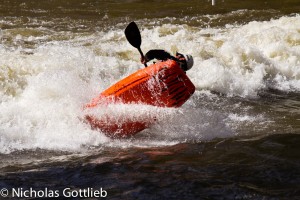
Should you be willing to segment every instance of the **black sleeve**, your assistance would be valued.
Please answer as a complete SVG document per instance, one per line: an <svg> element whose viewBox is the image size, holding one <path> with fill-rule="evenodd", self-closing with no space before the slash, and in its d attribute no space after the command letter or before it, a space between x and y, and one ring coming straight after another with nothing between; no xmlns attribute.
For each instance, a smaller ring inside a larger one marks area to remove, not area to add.
<svg viewBox="0 0 300 200"><path fill-rule="evenodd" d="M174 59L174 57L172 56L167 52L163 50L159 50L157 49L155 50L151 50L146 53L145 57L145 61L147 62L153 59L156 59L164 61L170 59Z"/></svg>

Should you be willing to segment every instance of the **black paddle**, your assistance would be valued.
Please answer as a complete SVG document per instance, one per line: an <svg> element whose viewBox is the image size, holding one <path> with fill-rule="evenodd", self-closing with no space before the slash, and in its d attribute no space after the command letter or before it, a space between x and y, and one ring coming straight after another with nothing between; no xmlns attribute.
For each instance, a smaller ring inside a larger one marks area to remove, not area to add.
<svg viewBox="0 0 300 200"><path fill-rule="evenodd" d="M137 48L142 58L143 59L144 59L144 55L140 47L141 45L141 35L139 29L134 21L133 21L126 27L125 31L125 35L128 41L133 47ZM147 65L145 62L145 67L147 67Z"/></svg>

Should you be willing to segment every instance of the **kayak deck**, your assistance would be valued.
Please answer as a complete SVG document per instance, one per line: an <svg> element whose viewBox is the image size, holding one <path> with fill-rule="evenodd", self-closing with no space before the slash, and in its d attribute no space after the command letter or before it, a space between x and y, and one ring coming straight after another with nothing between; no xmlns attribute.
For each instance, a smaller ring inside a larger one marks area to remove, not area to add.
<svg viewBox="0 0 300 200"><path fill-rule="evenodd" d="M162 107L179 107L185 103L195 91L195 87L185 73L175 61L169 60L164 62L160 62L139 70L118 82L107 89L85 106L86 109L94 109L99 105L115 103L132 104L143 104ZM107 117L104 119L97 118L97 116L87 115L86 120L90 123L92 127L100 130L110 136L121 136L121 137L133 135L151 125L155 120L151 119L144 121L137 121L125 120L120 124L116 121Z"/></svg>

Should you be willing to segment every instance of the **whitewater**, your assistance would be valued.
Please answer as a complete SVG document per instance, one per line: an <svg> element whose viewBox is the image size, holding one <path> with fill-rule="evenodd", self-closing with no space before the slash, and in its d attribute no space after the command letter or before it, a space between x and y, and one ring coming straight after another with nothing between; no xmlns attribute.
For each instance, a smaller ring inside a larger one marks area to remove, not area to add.
<svg viewBox="0 0 300 200"><path fill-rule="evenodd" d="M0 95L1 99L0 110L0 153L10 153L15 151L41 149L60 151L77 151L87 150L91 147L112 147L152 146L171 145L185 141L192 140L204 141L222 137L231 137L241 134L236 132L234 128L243 122L254 123L268 123L263 114L258 117L245 113L234 114L229 112L215 111L202 107L197 112L193 111L198 100L203 95L213 99L217 92L228 97L257 98L259 94L265 90L272 89L287 92L300 92L300 15L286 16L268 21L255 21L242 25L229 25L219 28L201 28L184 25L167 24L142 28L142 48L145 52L151 49L162 48L172 53L177 51L194 55L195 65L187 74L195 85L197 90L193 98L178 110L140 105L113 105L103 108L102 112L111 115L125 115L130 109L130 114L138 116L144 115L160 117L160 122L149 129L140 133L138 139L122 140L115 140L107 137L102 133L92 129L82 120L84 115L83 106L105 89L117 81L143 67L139 61L139 54L126 40L122 29L115 28L105 32L99 32L84 36L65 32L59 34L68 35L69 39L60 41L49 39L50 35L43 36L42 32L51 31L41 27L34 31L41 33L36 36L28 35L28 30L15 34L16 30L0 30L0 40L10 38L10 44L21 44L21 47L0 45ZM26 47L25 43L34 43L34 48ZM179 120L184 126L177 126Z"/></svg>

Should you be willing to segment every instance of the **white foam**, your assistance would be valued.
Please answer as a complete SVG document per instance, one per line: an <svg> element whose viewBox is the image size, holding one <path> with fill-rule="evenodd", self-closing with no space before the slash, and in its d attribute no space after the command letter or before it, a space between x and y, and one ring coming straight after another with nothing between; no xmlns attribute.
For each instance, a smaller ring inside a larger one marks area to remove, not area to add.
<svg viewBox="0 0 300 200"><path fill-rule="evenodd" d="M72 40L62 41L51 41L41 44L37 43L37 47L31 50L33 54L24 54L22 49L13 49L0 46L1 55L0 66L0 112L0 153L7 153L18 150L39 148L60 151L81 151L93 146L109 146L118 147L171 145L179 142L198 140L208 140L218 137L231 137L237 134L232 127L228 126L227 119L240 123L252 123L252 119L246 118L241 114L235 118L226 113L192 107L195 102L187 102L182 109L160 109L147 106L135 105L112 105L98 111L103 114L131 117L138 119L146 117L159 117L159 123L143 131L132 140L114 140L106 137L103 133L91 130L90 126L82 122L83 113L82 107L103 90L120 79L142 67L138 52L126 40L123 34L123 30L111 30L107 32L101 32L87 36L74 36ZM145 29L141 31L143 39L142 48L144 52L154 48L162 48L173 53L177 51L192 54L195 60L195 66L187 74L199 90L209 90L221 92L230 96L254 97L260 89L271 87L286 91L300 91L299 40L300 16L282 18L265 22L254 22L241 26L229 26L217 29L209 28L203 29L181 25L166 24L162 26ZM40 40L38 37L27 37L28 41Z"/></svg>
<svg viewBox="0 0 300 200"><path fill-rule="evenodd" d="M198 88L204 88L221 92L230 95L236 95L246 97L257 95L258 91L267 87L274 87L278 89L300 91L300 53L299 39L300 15L293 17L283 17L277 20L273 20L265 22L252 22L246 25L227 29L215 30L217 29L205 30L205 34L211 33L210 36L203 36L199 35L202 31L194 34L199 36L198 40L199 47L192 46L194 55L200 55L196 59L196 65L189 73ZM268 85L271 81L274 84ZM289 84L289 87L282 87ZM278 76L283 77L278 80Z"/></svg>
<svg viewBox="0 0 300 200"><path fill-rule="evenodd" d="M101 59L93 59L89 55L90 51L75 47L63 46L43 46L36 50L37 54L24 56L19 53L6 52L7 59L2 62L3 71L11 75L5 77L4 85L18 91L18 93L13 93L6 90L1 95L8 97L1 104L0 122L1 126L0 130L2 143L0 152L4 153L16 150L39 148L53 150L79 150L85 145L100 145L109 139L103 135L91 130L87 124L83 123L81 119L83 104L87 102L93 95L101 89L101 78L97 77L97 72L101 72L101 67L95 67ZM25 83L22 87L18 84L20 78Z"/></svg>

